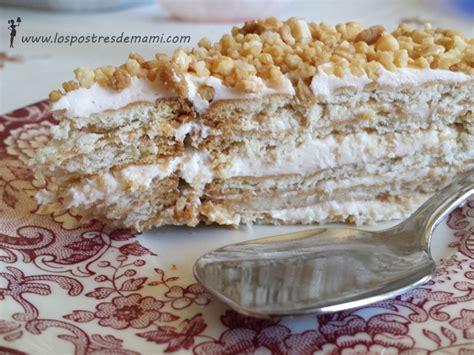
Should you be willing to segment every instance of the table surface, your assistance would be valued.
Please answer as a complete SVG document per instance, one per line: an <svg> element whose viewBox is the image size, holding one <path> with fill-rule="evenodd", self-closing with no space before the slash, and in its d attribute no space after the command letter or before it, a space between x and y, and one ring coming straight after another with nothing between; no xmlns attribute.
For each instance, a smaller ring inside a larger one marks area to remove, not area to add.
<svg viewBox="0 0 474 355"><path fill-rule="evenodd" d="M22 20L18 35L26 34L49 35L58 32L65 35L85 35L93 33L104 35L121 34L119 33L148 35L152 34L191 35L190 47L195 44L204 36L214 40L230 28L231 24L227 23L212 24L179 22L171 19L155 3L147 5L110 12L84 13L51 12L4 6L0 8L0 23L5 24L0 27L0 113L4 113L23 106L46 98L49 92L59 87L63 81L74 78L72 72L77 66L98 66L123 63L129 52L136 52L151 58L156 51L171 53L177 45L170 44L85 44L72 46L55 44L46 45L18 43L13 50L9 48L9 36L6 20L20 16ZM473 20L448 10L442 1L424 0L398 0L382 1L376 0L342 1L338 0L324 1L305 1L294 1L279 17L295 16L318 22L323 21L332 24L354 20L366 25L382 23L388 28L393 28L404 18L416 18L430 22L434 25L452 27L462 31L467 35L473 36L474 30ZM1 59L6 56L17 57L17 61Z"/></svg>

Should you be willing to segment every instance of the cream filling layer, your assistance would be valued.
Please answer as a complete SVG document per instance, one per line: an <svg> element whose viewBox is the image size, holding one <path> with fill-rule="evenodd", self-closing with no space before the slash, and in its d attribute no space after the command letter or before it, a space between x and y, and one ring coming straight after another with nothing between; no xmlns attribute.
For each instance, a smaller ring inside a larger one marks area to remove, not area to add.
<svg viewBox="0 0 474 355"><path fill-rule="evenodd" d="M346 218L352 215L352 218L357 225L365 223L369 220L373 222L384 221L390 219L394 220L404 218L422 204L429 195L424 194L414 193L409 197L397 203L374 200L368 201L347 201L343 202L337 201L329 201L312 206L296 208L275 210L269 212L271 218L285 222L312 223L316 222L323 223L329 220L333 220L338 217Z"/></svg>
<svg viewBox="0 0 474 355"><path fill-rule="evenodd" d="M333 200L320 203L305 207L272 210L268 211L250 211L247 213L240 213L230 212L226 209L218 205L214 206L213 210L205 213L210 222L216 222L220 224L235 225L246 223L251 220L271 218L286 223L300 223L307 224L333 222L335 220L345 219L351 216L351 220L358 225L382 221L401 219L406 217L410 214L426 200L429 195L420 193L413 193L408 197L406 196L398 202L388 201L373 200L365 201L337 201Z"/></svg>
<svg viewBox="0 0 474 355"><path fill-rule="evenodd" d="M410 134L396 133L384 135L362 132L340 136L331 135L321 139L313 139L309 137L297 147L286 147L277 154L268 154L263 151L256 154L250 154L245 157L241 156L235 157L230 167L224 174L226 178L234 176L254 176L292 174L306 175L319 170L350 164L369 163L386 158L390 159L409 155L415 152L438 152L450 157L456 149L456 142L459 134L455 129L447 128L442 131L433 130L419 131Z"/></svg>
<svg viewBox="0 0 474 355"><path fill-rule="evenodd" d="M362 132L337 138L332 136L321 139L313 139L309 137L297 147L283 149L279 155L270 157L263 152L249 154L245 157L239 156L231 157L225 168L212 161L208 153L188 149L182 156L171 159L166 164L158 164L128 167L117 171L104 173L103 177L86 179L78 186L69 189L65 196L69 208L101 201L106 205L112 204L129 191L148 189L154 179L162 179L175 173L193 187L200 196L206 184L217 178L226 178L242 176L262 176L288 174L296 174L307 175L316 171L348 164L371 163L382 159L402 157L423 151L429 154L443 155L446 162L456 163L459 158L457 146L460 134L454 129L446 129L442 131L431 130L405 134L397 133L383 136ZM463 159L474 159L474 150L463 153Z"/></svg>
<svg viewBox="0 0 474 355"><path fill-rule="evenodd" d="M87 206L97 201L102 200L107 205L119 202L122 196L131 191L132 192L149 188L154 179L164 179L173 173L176 169L179 159L173 159L163 164L155 164L130 166L115 172L106 172L99 178L88 178L79 186L70 188L65 195L67 208L80 206L81 205Z"/></svg>

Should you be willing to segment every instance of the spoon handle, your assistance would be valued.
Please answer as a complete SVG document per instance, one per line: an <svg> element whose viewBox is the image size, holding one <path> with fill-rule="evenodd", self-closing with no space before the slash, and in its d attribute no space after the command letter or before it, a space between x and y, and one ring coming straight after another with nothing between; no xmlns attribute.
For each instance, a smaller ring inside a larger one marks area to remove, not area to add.
<svg viewBox="0 0 474 355"><path fill-rule="evenodd" d="M456 179L450 184L437 193L416 210L410 217L407 224L412 227L419 228L424 232L419 234L422 238L422 242L425 248L429 249L432 232L438 224L456 208L474 194L474 169L466 174Z"/></svg>

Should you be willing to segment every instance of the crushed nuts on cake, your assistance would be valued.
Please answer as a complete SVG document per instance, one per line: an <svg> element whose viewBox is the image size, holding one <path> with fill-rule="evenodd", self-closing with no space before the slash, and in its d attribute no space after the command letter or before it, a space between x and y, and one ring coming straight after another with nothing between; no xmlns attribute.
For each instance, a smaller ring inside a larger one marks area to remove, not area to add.
<svg viewBox="0 0 474 355"><path fill-rule="evenodd" d="M383 26L378 25L367 28L353 22L331 26L324 23L317 24L292 17L284 22L272 17L266 19L246 22L242 28L235 27L215 44L205 38L200 40L197 47L191 49L179 48L169 57L158 52L154 59L147 61L137 54L130 54L126 62L118 67L107 66L93 70L83 67L75 70L76 81L69 81L63 84L64 92L89 87L96 83L114 90L122 90L130 85L131 77L145 78L153 82L158 80L178 95L187 96L185 73L202 77L213 76L221 79L225 85L243 92L255 92L261 89L251 78L257 76L263 79L269 87L277 89L282 87L287 76L294 84L301 80L308 83L319 70L341 77L348 72L356 76L366 75L373 79L377 78L380 65L390 71L406 67L440 69L463 72L474 76L474 38L465 38L458 32L450 29L434 28L425 23L423 31L403 24L390 34ZM57 90L50 93L50 102L58 101L64 93Z"/></svg>

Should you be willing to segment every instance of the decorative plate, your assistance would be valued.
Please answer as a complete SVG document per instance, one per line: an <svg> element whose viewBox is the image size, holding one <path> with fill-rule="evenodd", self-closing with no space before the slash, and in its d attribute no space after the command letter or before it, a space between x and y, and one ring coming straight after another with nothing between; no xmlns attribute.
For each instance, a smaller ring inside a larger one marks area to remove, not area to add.
<svg viewBox="0 0 474 355"><path fill-rule="evenodd" d="M222 245L251 238L296 230L309 227L277 227L259 226L232 230L221 227L162 228L138 235L122 230L112 230L98 222L80 226L78 215L72 210L65 210L58 204L38 206L33 196L41 185L25 165L36 147L48 139L48 128L53 122L46 102L39 102L0 117L0 354L128 354L174 352L205 354L235 354L239 353L284 354L474 354L474 202L456 210L436 231L433 242L433 253L439 265L433 280L407 294L362 308L333 314L287 319L259 320L241 316L210 297L192 277L192 264L202 253Z"/></svg>

